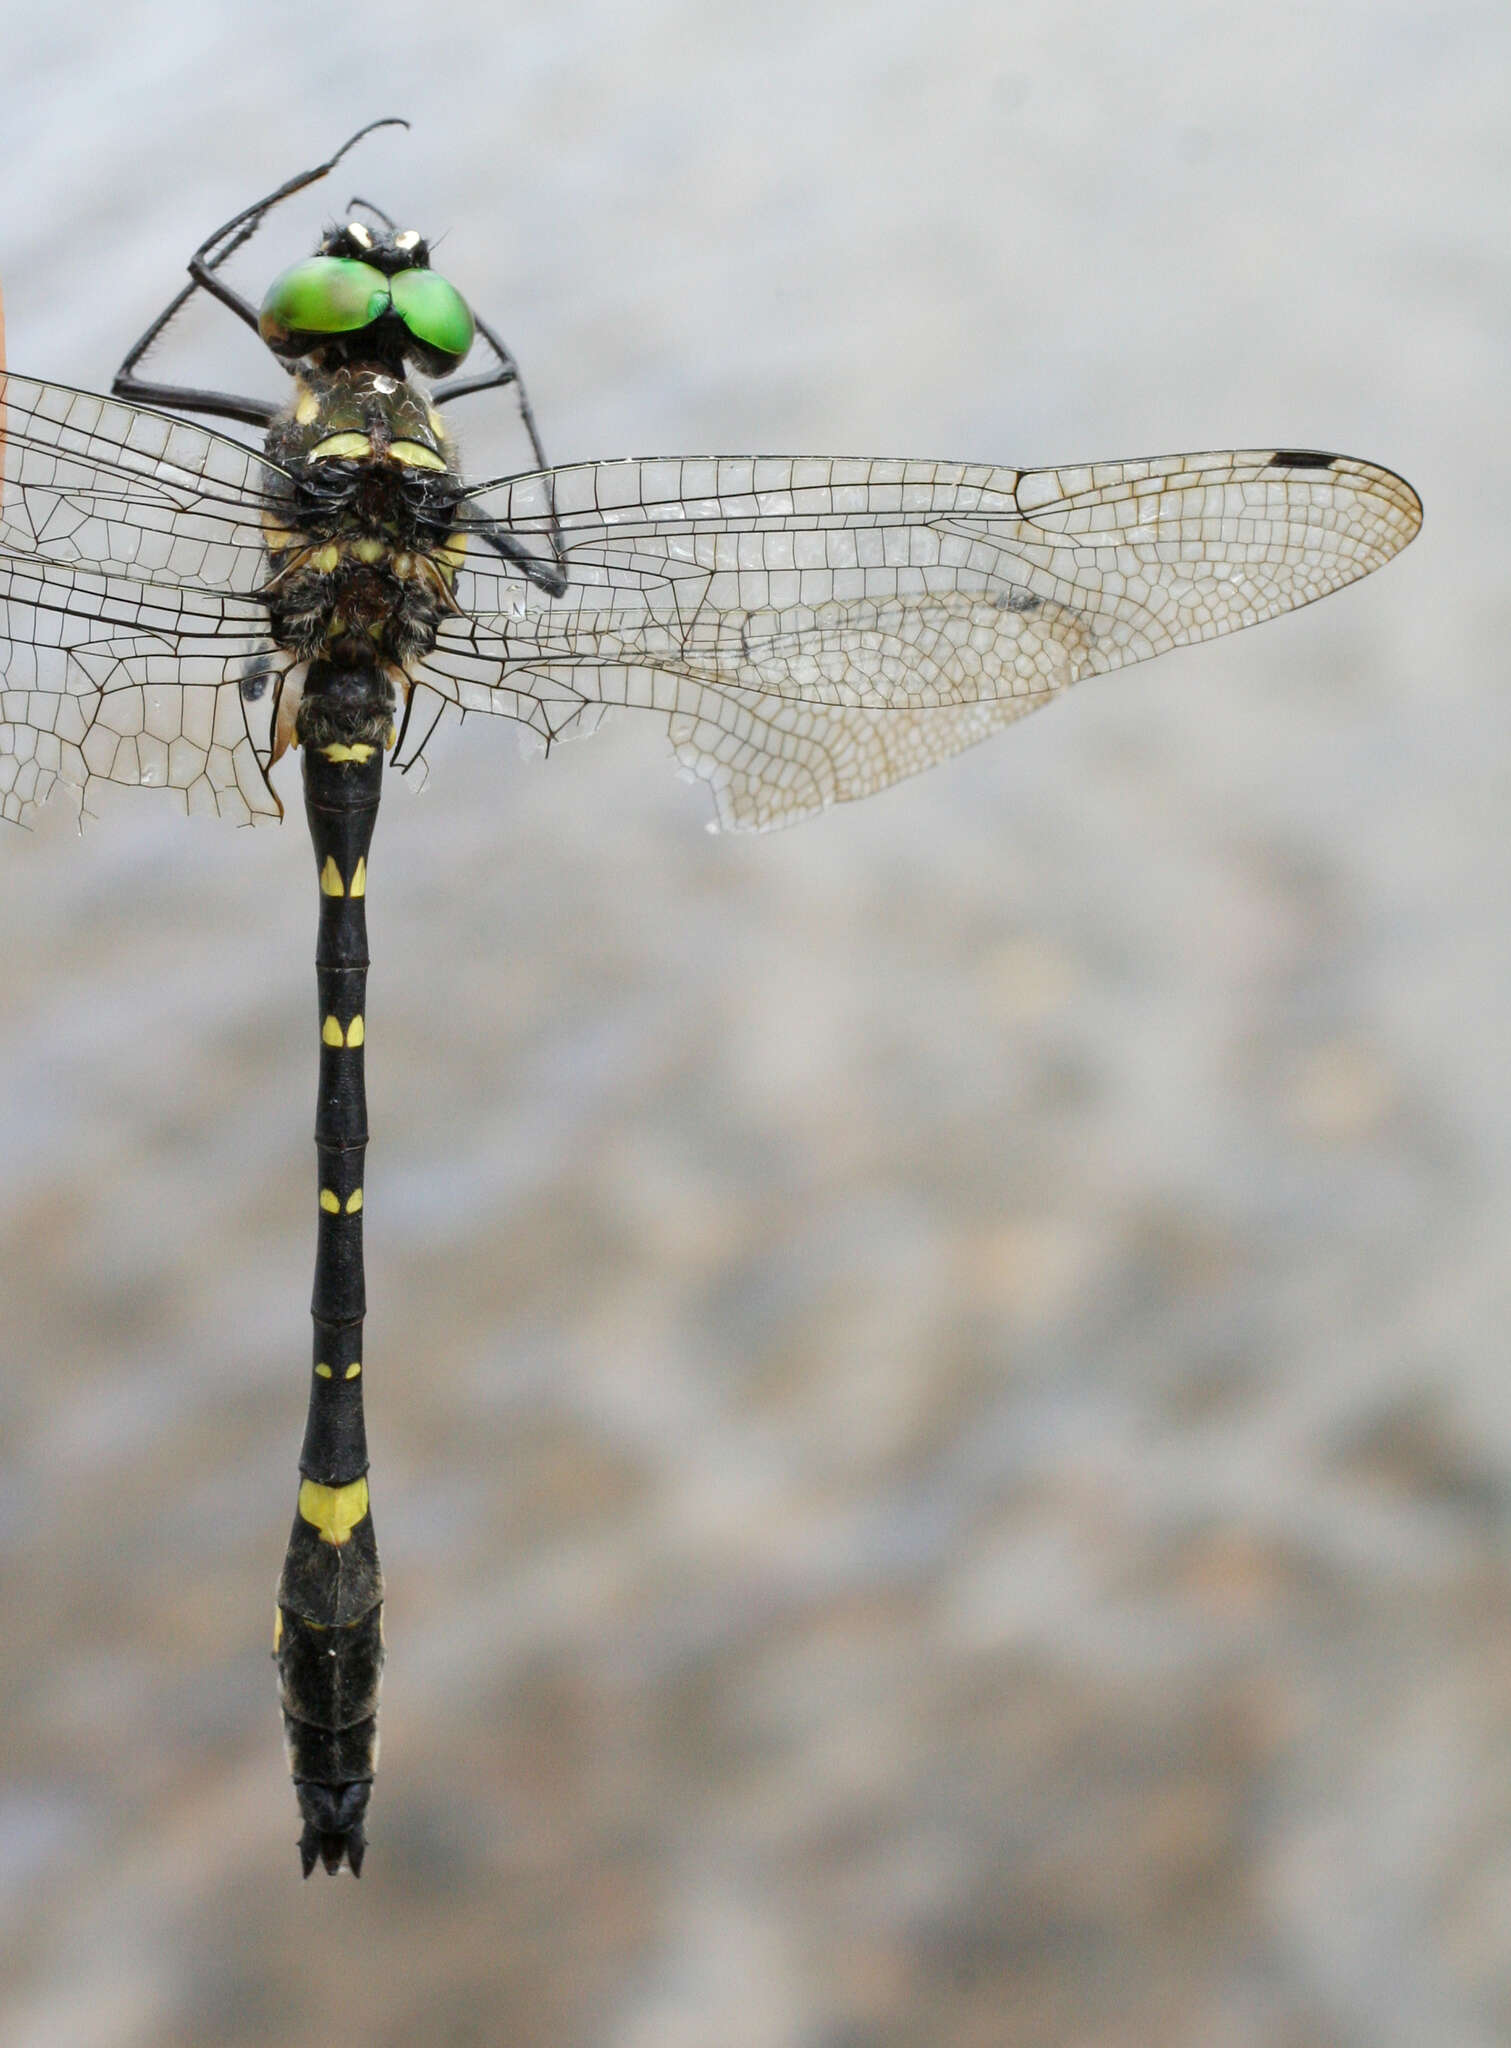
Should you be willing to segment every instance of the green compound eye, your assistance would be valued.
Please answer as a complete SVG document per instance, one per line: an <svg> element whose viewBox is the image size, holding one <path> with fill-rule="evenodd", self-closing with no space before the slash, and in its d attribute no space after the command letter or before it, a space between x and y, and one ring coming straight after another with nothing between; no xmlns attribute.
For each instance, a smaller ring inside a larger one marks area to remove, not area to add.
<svg viewBox="0 0 1511 2048"><path fill-rule="evenodd" d="M259 313L259 332L269 347L279 354L301 355L317 337L355 331L371 325L389 309L390 281L374 267L356 260L318 256L293 265L274 280L265 297Z"/></svg>
<svg viewBox="0 0 1511 2048"><path fill-rule="evenodd" d="M466 302L451 284L428 268L401 270L388 281L393 306L416 344L416 351L429 373L439 375L456 367L468 353L475 335L475 323Z"/></svg>

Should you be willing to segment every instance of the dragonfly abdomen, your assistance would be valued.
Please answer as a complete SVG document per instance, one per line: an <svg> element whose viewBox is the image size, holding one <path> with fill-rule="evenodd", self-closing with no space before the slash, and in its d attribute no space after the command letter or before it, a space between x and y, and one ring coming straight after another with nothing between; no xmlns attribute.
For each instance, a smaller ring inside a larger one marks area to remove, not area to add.
<svg viewBox="0 0 1511 2048"><path fill-rule="evenodd" d="M333 1874L345 1858L359 1874L365 1849L364 1818L377 1758L377 1706L382 1661L382 1582L368 1492L362 1361L365 1296L362 1235L367 1124L364 1069L368 953L365 917L367 861L381 790L385 734L392 708L392 686L375 668L344 674L315 663L299 711L307 813L320 885L317 955L321 1063L315 1133L318 1163L317 1250L312 1312L314 1353L297 1510L279 1586L275 1648L289 1760L304 1823L300 1852L306 1876L319 1860Z"/></svg>

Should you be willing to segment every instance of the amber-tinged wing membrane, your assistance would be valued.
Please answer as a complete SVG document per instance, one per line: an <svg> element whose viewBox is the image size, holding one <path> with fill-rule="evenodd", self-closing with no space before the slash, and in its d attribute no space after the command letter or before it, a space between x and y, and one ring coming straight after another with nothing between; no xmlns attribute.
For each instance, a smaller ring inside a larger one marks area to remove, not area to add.
<svg viewBox="0 0 1511 2048"><path fill-rule="evenodd" d="M632 705L666 712L678 758L712 785L720 824L751 829L779 825L888 786L1011 723L1081 677L1253 624L1307 603L1378 568L1415 535L1422 513L1413 490L1393 473L1352 458L1274 449L1208 453L1023 472L959 463L767 458L633 461L583 465L478 487L472 516L503 527L545 560L553 495L570 581L561 599L547 598L474 537L458 591L466 616L448 621L419 675L462 708L501 710L554 737L594 705Z"/></svg>
<svg viewBox="0 0 1511 2048"><path fill-rule="evenodd" d="M8 375L0 386L5 422L0 530L0 817L15 820L59 783L86 793L91 780L173 787L190 807L245 821L279 814L261 771L272 690L255 682L248 702L237 685L268 648L266 612L250 595L266 577L260 522L267 471L258 455L223 436L112 400Z"/></svg>

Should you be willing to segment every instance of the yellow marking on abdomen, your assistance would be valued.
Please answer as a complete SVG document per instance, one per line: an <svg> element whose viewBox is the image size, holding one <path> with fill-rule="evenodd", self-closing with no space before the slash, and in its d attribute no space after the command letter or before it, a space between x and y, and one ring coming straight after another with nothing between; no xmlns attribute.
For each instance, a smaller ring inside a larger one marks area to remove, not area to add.
<svg viewBox="0 0 1511 2048"><path fill-rule="evenodd" d="M344 896L346 892L343 880L332 855L328 855L319 876L319 885L322 893L333 898Z"/></svg>
<svg viewBox="0 0 1511 2048"><path fill-rule="evenodd" d="M275 1606L275 1619L273 1635L273 1649L275 1656L280 1648L283 1632L283 1613L281 1607Z"/></svg>
<svg viewBox="0 0 1511 2048"><path fill-rule="evenodd" d="M365 1028L363 1016L359 1014L351 1019L346 1031L346 1043L348 1047L359 1047L363 1045L365 1038Z"/></svg>
<svg viewBox="0 0 1511 2048"><path fill-rule="evenodd" d="M363 1190L359 1187L350 1194L346 1202L345 1209L348 1215L356 1214L363 1208Z"/></svg>
<svg viewBox="0 0 1511 2048"><path fill-rule="evenodd" d="M319 1196L319 1205L322 1211L331 1214L336 1214L340 1212L341 1205L339 1197L333 1189L327 1188L321 1188Z"/></svg>
<svg viewBox="0 0 1511 2048"><path fill-rule="evenodd" d="M320 1540L338 1547L346 1543L355 1529L367 1515L369 1507L368 1485L365 1476L343 1486L330 1487L306 1478L301 1481L298 1499L298 1511L302 1519L319 1531Z"/></svg>
<svg viewBox="0 0 1511 2048"><path fill-rule="evenodd" d="M372 744L359 742L354 744L331 743L321 749L324 758L335 764L349 762L361 764L370 760L375 750Z"/></svg>
<svg viewBox="0 0 1511 2048"><path fill-rule="evenodd" d="M350 894L353 898L365 897L366 874L365 863L365 856L360 856L353 872L350 889Z"/></svg>
<svg viewBox="0 0 1511 2048"><path fill-rule="evenodd" d="M362 1369L361 1363L352 1363L347 1368L344 1376L347 1381L353 1380L360 1376Z"/></svg>
<svg viewBox="0 0 1511 2048"><path fill-rule="evenodd" d="M328 1379L333 1378L332 1369L328 1363L320 1362L315 1365L314 1372L316 1376Z"/></svg>

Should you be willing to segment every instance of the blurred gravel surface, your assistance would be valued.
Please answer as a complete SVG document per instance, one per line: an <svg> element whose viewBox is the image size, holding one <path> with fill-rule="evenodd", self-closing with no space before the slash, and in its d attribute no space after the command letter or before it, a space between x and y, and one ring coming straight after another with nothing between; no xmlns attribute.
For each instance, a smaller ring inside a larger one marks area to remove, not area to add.
<svg viewBox="0 0 1511 2048"><path fill-rule="evenodd" d="M132 10L9 10L0 125L11 358L19 368L100 387L209 227L379 113L408 113L414 133L372 139L349 184L445 240L445 265L516 346L555 459L659 450L854 450L1032 461L1286 440L1385 460L1422 490L1425 536L1379 579L1261 632L1094 683L998 743L868 806L768 840L708 838L654 728L623 722L539 766L475 723L437 744L429 788L391 792L372 861L369 1403L391 1652L367 1877L300 1886L266 1642L302 1423L312 1222L314 876L302 829L235 834L129 798L80 837L61 806L0 848L0 2030L6 2048L195 2048L358 2040L372 2048L1486 2048L1511 2036L1511 1400L1503 1367L1511 1238L1506 439L1510 22L1503 7L1097 5L456 5L444 11L145 2ZM211 309L158 367L269 390L277 374ZM505 406L460 416L475 471L518 463ZM324 199L247 252L247 289L304 250Z"/></svg>

